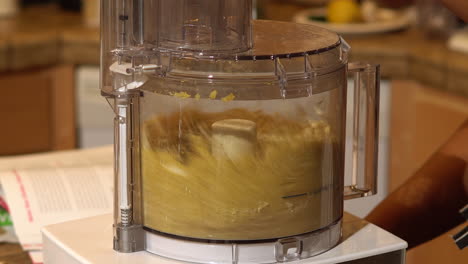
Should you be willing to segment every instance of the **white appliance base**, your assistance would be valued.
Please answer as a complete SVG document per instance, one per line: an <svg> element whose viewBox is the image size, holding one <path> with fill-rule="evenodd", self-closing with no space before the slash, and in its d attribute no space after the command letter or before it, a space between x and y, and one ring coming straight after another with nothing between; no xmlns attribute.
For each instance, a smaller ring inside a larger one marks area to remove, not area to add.
<svg viewBox="0 0 468 264"><path fill-rule="evenodd" d="M43 229L44 259L45 264L95 264L108 263L131 264L180 264L184 262L169 259L147 252L140 252L127 254L115 252L112 248L113 242L112 214L105 215L79 220L48 226ZM367 223L363 224L363 220L345 216L343 222L344 238L337 246L317 256L288 263L301 264L332 264L362 259L399 251L403 252L407 246L406 242L378 227ZM400 262L391 262L397 264L405 263L403 258ZM186 249L180 248L181 252Z"/></svg>

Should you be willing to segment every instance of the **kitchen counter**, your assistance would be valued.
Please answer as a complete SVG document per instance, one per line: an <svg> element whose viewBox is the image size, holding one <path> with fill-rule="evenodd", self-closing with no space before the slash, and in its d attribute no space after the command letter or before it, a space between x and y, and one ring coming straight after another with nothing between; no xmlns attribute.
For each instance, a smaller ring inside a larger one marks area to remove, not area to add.
<svg viewBox="0 0 468 264"><path fill-rule="evenodd" d="M429 86L447 91L451 93L468 97L468 54L458 52L450 50L446 47L445 41L438 39L429 39L421 32L416 29L410 29L405 31L361 37L350 38L346 40L352 47L350 61L361 61L381 63L382 78L413 80L418 81Z"/></svg>
<svg viewBox="0 0 468 264"><path fill-rule="evenodd" d="M20 15L14 18L0 20L0 71L16 70L59 63L74 64L99 64L99 29L86 27L79 14L63 12L52 6L34 7L23 10ZM468 54L447 50L444 40L430 40L415 28L404 31L382 34L348 38L346 39L352 47L351 62L356 60L381 63L382 77L393 79L409 79L416 80L433 87L468 97Z"/></svg>
<svg viewBox="0 0 468 264"><path fill-rule="evenodd" d="M28 8L24 10L16 17L0 19L0 71L17 70L21 70L34 67L51 65L59 63L76 64L99 64L99 29L86 27L80 14L60 11L57 7L52 5Z"/></svg>
<svg viewBox="0 0 468 264"><path fill-rule="evenodd" d="M27 252L23 251L20 245L16 244L4 243L0 243L0 263L5 264L30 264L32 263L30 258Z"/></svg>

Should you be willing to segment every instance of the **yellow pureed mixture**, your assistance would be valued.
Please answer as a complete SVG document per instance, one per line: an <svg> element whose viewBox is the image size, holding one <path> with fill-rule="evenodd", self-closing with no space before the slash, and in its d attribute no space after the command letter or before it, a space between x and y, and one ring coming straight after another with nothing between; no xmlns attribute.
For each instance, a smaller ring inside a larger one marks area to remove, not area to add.
<svg viewBox="0 0 468 264"><path fill-rule="evenodd" d="M186 237L217 240L255 240L277 238L311 232L321 227L321 199L324 199L323 193L328 191L322 184L322 168L324 158L324 147L332 144L329 126L324 122L299 122L288 119L278 114L270 115L260 111L253 112L242 109L236 109L215 113L208 113L187 109L183 109L182 114L178 112L165 116L158 116L143 123L142 158L144 218L144 225L157 231Z"/></svg>

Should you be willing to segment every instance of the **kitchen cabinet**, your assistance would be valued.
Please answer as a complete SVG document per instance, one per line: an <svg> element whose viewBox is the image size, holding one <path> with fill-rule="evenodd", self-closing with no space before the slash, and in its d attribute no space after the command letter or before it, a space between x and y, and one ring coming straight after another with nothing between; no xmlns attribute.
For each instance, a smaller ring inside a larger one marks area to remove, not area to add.
<svg viewBox="0 0 468 264"><path fill-rule="evenodd" d="M453 95L447 92L431 88L414 81L392 81L392 88L391 123L390 134L391 138L390 171L389 185L390 191L394 190L413 174L450 136L468 117L468 98ZM468 258L468 250L458 250L451 237L465 226L461 225L433 240L407 252L407 264L432 264L449 263L454 264L465 263Z"/></svg>
<svg viewBox="0 0 468 264"><path fill-rule="evenodd" d="M0 105L0 155L13 155L56 150L74 149L76 143L75 128L75 100L73 82L73 65L57 65L53 66L19 71L8 71L0 74L0 87L3 101Z"/></svg>

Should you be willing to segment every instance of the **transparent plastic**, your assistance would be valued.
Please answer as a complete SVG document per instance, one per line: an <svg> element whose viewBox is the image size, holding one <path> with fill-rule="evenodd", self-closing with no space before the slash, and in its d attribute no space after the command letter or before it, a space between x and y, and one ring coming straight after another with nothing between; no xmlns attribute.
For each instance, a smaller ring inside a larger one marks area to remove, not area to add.
<svg viewBox="0 0 468 264"><path fill-rule="evenodd" d="M363 197L376 194L377 190L377 177L378 143L378 131L380 91L380 69L379 65L375 65L362 63L348 63L348 69L354 80L354 87L353 136L353 150L352 157L353 167L351 185L345 187L345 199L349 199L357 197Z"/></svg>
<svg viewBox="0 0 468 264"><path fill-rule="evenodd" d="M160 1L161 18L159 28L159 47L163 48L176 49L205 52L241 52L246 51L252 47L251 36L251 25L252 7L251 0L220 0L216 1L208 0L174 0L170 1Z"/></svg>
<svg viewBox="0 0 468 264"><path fill-rule="evenodd" d="M148 251L169 258L173 258L191 263L221 263L225 264L240 263L279 263L293 261L310 257L324 252L336 245L341 238L341 228L342 222L338 221L325 228L304 235L285 238L270 242L246 243L209 243L184 239L178 239L173 237L160 235L153 233L147 233L146 238L146 247Z"/></svg>
<svg viewBox="0 0 468 264"><path fill-rule="evenodd" d="M240 241L251 240L268 240L308 233L327 226L341 218L343 198L343 167L344 95L346 82L344 66L321 77L317 83L327 80L320 91L302 78L288 80L288 85L283 87L277 82L264 80L266 75L249 75L249 82L212 81L209 85L202 80L199 85L189 82L172 84L169 80L154 79L142 86L143 95L141 102L142 166L144 209L144 225L152 230L178 236L206 240ZM297 63L304 65L304 57L297 58ZM274 65L276 61L268 61Z"/></svg>
<svg viewBox="0 0 468 264"><path fill-rule="evenodd" d="M239 53L247 51L253 47L252 30L251 22L252 18L252 0L110 0L102 0L101 7L101 89L107 94L124 92L126 88L121 88L134 80L122 80L123 76L113 76L111 66L115 65L114 69L119 68L123 69L136 66L141 63L147 64L158 60L158 55L153 51L156 49L169 52L193 52L200 55L213 56L213 54L228 53Z"/></svg>
<svg viewBox="0 0 468 264"><path fill-rule="evenodd" d="M200 250L197 258L187 261L207 263L258 263L285 262L309 257L331 248L339 241L344 198L363 196L375 193L375 185L378 109L378 67L362 64L347 64L349 46L334 33L314 26L268 21L251 21L251 0L102 0L102 81L101 90L115 112L115 197L114 248L122 253L146 250L169 257L183 259L181 251L187 252L206 245L207 252ZM353 186L344 187L344 149L348 72L355 76ZM232 250L232 255L219 261L209 251L212 244L226 245L221 250ZM171 246L165 247L153 241L163 241Z"/></svg>

